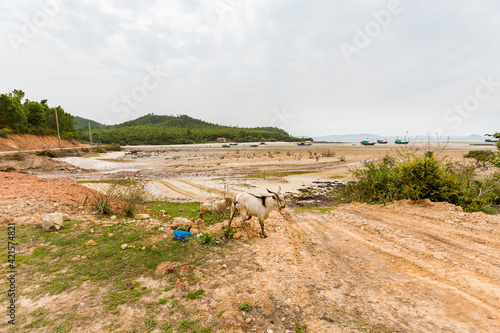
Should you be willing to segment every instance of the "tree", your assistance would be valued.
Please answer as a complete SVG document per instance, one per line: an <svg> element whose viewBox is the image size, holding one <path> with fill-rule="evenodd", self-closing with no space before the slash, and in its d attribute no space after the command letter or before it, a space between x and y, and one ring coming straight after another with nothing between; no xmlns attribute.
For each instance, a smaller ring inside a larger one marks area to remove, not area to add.
<svg viewBox="0 0 500 333"><path fill-rule="evenodd" d="M8 94L8 96L16 99L17 100L21 103L24 98L25 94L22 90L20 90L14 89L13 91Z"/></svg>
<svg viewBox="0 0 500 333"><path fill-rule="evenodd" d="M45 120L45 113L44 106L41 104L37 102L25 101L24 106L27 116L27 121L29 126L33 128L46 127Z"/></svg>
<svg viewBox="0 0 500 333"><path fill-rule="evenodd" d="M0 127L9 127L15 129L19 129L26 125L27 119L26 115L23 108L18 99L8 96L4 94L0 94Z"/></svg>

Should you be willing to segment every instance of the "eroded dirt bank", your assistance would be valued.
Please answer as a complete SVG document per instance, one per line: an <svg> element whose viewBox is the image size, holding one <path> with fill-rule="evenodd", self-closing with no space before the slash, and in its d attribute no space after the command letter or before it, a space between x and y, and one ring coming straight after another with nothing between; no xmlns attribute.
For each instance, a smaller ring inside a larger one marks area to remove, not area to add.
<svg viewBox="0 0 500 333"><path fill-rule="evenodd" d="M0 136L0 152L5 151L32 150L54 149L59 148L59 144L57 136L37 136L29 134L10 134L5 138ZM61 139L61 147L66 148L77 147L81 145L79 141L73 140L69 141L67 140Z"/></svg>

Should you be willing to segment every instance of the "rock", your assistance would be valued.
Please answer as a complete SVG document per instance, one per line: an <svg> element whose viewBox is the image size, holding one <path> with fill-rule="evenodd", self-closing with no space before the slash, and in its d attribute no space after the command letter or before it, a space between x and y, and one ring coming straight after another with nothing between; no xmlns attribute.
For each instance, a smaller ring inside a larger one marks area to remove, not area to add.
<svg viewBox="0 0 500 333"><path fill-rule="evenodd" d="M145 250L146 248L144 245L141 249L141 250Z"/></svg>
<svg viewBox="0 0 500 333"><path fill-rule="evenodd" d="M234 234L233 237L233 238L238 240L239 239L242 237L242 233L240 232L238 232Z"/></svg>
<svg viewBox="0 0 500 333"><path fill-rule="evenodd" d="M227 267L226 263L225 265L224 263L222 266L223 269L226 269Z"/></svg>
<svg viewBox="0 0 500 333"><path fill-rule="evenodd" d="M273 333L273 330L271 329L267 329L266 333Z"/></svg>
<svg viewBox="0 0 500 333"><path fill-rule="evenodd" d="M53 229L58 230L63 226L63 214L59 213L53 213L51 214L47 214L43 219L40 225L45 230L49 230Z"/></svg>
<svg viewBox="0 0 500 333"><path fill-rule="evenodd" d="M63 217L63 221L69 221L70 219L69 215L67 214L63 214L62 219Z"/></svg>
<svg viewBox="0 0 500 333"><path fill-rule="evenodd" d="M93 240L92 239L90 240L86 243L83 245L88 246L95 246L98 244Z"/></svg>
<svg viewBox="0 0 500 333"><path fill-rule="evenodd" d="M85 210L85 207L84 206L80 206L76 209L83 210Z"/></svg>
<svg viewBox="0 0 500 333"><path fill-rule="evenodd" d="M135 217L136 220L143 220L148 219L150 218L149 214L136 214Z"/></svg>
<svg viewBox="0 0 500 333"><path fill-rule="evenodd" d="M247 325L242 316L239 312L232 310L228 310L223 313L220 319L221 319L220 323L217 328L223 331L237 332L240 331L246 331Z"/></svg>
<svg viewBox="0 0 500 333"><path fill-rule="evenodd" d="M246 318L245 321L247 323L249 323L253 320L250 318Z"/></svg>
<svg viewBox="0 0 500 333"><path fill-rule="evenodd" d="M108 237L111 237L115 235L112 233L108 233Z"/></svg>
<svg viewBox="0 0 500 333"><path fill-rule="evenodd" d="M198 218L193 224L190 229L190 231L192 234L196 234L206 232L206 228L204 220L200 218Z"/></svg>
<svg viewBox="0 0 500 333"><path fill-rule="evenodd" d="M110 217L110 220L115 220L118 218L114 215Z"/></svg>
<svg viewBox="0 0 500 333"><path fill-rule="evenodd" d="M193 222L186 218L182 217L174 217L171 222L171 228L176 229L183 225L186 230L189 231L193 223Z"/></svg>
<svg viewBox="0 0 500 333"><path fill-rule="evenodd" d="M152 248L152 250L156 250L159 248L155 245L153 245Z"/></svg>
<svg viewBox="0 0 500 333"><path fill-rule="evenodd" d="M121 249L126 249L128 246L128 244L122 244L121 247Z"/></svg>
<svg viewBox="0 0 500 333"><path fill-rule="evenodd" d="M217 302L214 300L212 300L209 305L212 309L215 309L217 306Z"/></svg>

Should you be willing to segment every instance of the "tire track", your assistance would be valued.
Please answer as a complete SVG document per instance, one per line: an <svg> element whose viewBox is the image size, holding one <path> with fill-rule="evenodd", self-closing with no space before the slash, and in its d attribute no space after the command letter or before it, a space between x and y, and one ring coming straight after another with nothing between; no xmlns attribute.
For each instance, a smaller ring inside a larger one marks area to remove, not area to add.
<svg viewBox="0 0 500 333"><path fill-rule="evenodd" d="M470 272L465 276L463 270L452 265L447 267L442 265L442 262L434 259L417 256L414 252L394 242L385 239L379 235L374 235L368 232L362 231L355 226L339 221L330 221L334 223L342 223L342 229L336 229L346 234L359 243L386 257L390 262L394 261L398 263L400 267L404 267L406 272L420 280L431 279L442 285L447 289L492 313L499 311L498 302L498 298L485 292L485 289L492 290L496 290L495 294L500 294L500 287L498 283L494 284L490 281L486 281L476 274ZM407 229L407 232L414 235L414 231ZM417 234L415 238L420 239ZM387 220L386 225L390 225ZM462 282L465 278L467 282ZM473 284L476 288L471 288ZM325 219L330 220L326 216ZM450 270L451 267L455 268Z"/></svg>

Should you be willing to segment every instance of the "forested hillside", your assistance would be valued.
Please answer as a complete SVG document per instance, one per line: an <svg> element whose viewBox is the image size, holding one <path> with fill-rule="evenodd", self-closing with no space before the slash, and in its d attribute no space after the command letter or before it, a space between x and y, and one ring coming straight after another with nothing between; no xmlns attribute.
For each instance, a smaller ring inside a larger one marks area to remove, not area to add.
<svg viewBox="0 0 500 333"><path fill-rule="evenodd" d="M90 122L91 127L94 128L106 127L107 126L103 124L89 119L77 116L73 116L76 128L80 129L81 128L88 128L88 123Z"/></svg>
<svg viewBox="0 0 500 333"><path fill-rule="evenodd" d="M220 125L211 123L184 115L173 116L149 114L139 118L116 125L106 125L87 119L69 114L61 106L53 107L49 106L46 99L37 102L25 98L25 93L21 90L14 90L9 93L0 95L0 136L5 136L10 133L15 134L57 135L56 112L58 120L61 137L70 140L75 138L81 141L89 141L88 127L89 121L92 129L92 137L94 142L105 143L130 144L134 145L143 144L178 144L212 142L222 136L229 141L243 142L262 141L290 141L307 140L293 137L283 130L272 127L243 128Z"/></svg>
<svg viewBox="0 0 500 333"><path fill-rule="evenodd" d="M184 115L172 116L148 114L148 115L117 125L100 127L92 130L93 141L103 143L117 143L122 145L129 144L179 144L209 142L215 141L219 137L223 137L231 141L243 142L260 141L296 141L300 139L291 136L283 130L271 127L249 128L240 128L220 125L210 123ZM79 138L82 140L88 140L88 124L79 129Z"/></svg>
<svg viewBox="0 0 500 333"><path fill-rule="evenodd" d="M62 138L70 140L76 138L77 134L73 116L65 111L61 106L51 107L47 104L47 98L38 102L25 99L25 93L21 90L14 90L6 94L0 94L0 136L5 136L10 133L15 134L57 135L56 118L56 113L58 118L60 133Z"/></svg>

